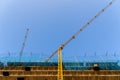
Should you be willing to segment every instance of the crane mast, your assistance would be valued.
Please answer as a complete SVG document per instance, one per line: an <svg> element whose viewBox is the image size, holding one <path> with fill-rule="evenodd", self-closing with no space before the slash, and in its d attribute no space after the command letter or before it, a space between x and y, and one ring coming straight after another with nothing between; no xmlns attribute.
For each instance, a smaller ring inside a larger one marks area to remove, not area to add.
<svg viewBox="0 0 120 80"><path fill-rule="evenodd" d="M58 73L57 80L63 80L63 75L62 62L62 48L64 47L60 46L58 49Z"/></svg>
<svg viewBox="0 0 120 80"><path fill-rule="evenodd" d="M108 8L113 4L114 1L115 3L115 0L113 0L106 6L104 6L106 7L101 10L92 18L84 25L74 34L65 42L62 44L62 48L63 50L65 46L69 43L79 34L85 29L97 18ZM45 62L48 62L58 51L58 49L56 50L46 59L45 58Z"/></svg>
<svg viewBox="0 0 120 80"><path fill-rule="evenodd" d="M29 30L27 27L24 39L21 50L20 49L19 57L19 61L21 61L21 59L24 49L27 38Z"/></svg>

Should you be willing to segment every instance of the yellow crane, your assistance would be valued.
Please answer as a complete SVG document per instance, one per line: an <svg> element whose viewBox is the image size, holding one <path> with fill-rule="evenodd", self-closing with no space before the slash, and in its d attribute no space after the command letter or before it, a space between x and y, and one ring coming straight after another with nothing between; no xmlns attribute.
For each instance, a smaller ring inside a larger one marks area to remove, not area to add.
<svg viewBox="0 0 120 80"><path fill-rule="evenodd" d="M63 75L62 62L62 52L63 46L60 46L58 49L58 75L57 80L63 80Z"/></svg>
<svg viewBox="0 0 120 80"><path fill-rule="evenodd" d="M110 7L115 0L112 0L106 7L101 10L91 19L83 26L72 36L64 43L56 50L44 61L47 62L58 52L58 73L57 80L63 80L63 76L62 63L62 49L69 43L81 32L86 28L99 16L109 7Z"/></svg>

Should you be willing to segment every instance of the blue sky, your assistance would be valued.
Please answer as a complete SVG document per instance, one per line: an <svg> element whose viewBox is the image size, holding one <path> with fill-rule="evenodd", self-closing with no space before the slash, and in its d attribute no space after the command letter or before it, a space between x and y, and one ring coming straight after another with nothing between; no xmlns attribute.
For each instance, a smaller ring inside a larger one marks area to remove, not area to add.
<svg viewBox="0 0 120 80"><path fill-rule="evenodd" d="M94 16L112 0L0 0L0 55L5 56L3 57L8 56L8 52L10 52L10 56L14 57L18 55L21 49L25 34L26 28L30 29L25 47L24 51L23 56L27 56L32 54L32 56L36 56L42 59L43 60L46 58L63 43L69 38L81 27ZM63 60L82 60L85 58L83 57L85 54L90 57L85 59L92 59L95 53L100 56L105 56L107 51L109 56L113 56L115 52L117 56L119 55L120 51L120 15L119 17L120 11L120 0L116 0L116 2L110 7L101 15L87 28L81 33L69 44L64 48L63 53ZM57 55L52 59L57 59ZM119 57L115 58L119 60Z"/></svg>

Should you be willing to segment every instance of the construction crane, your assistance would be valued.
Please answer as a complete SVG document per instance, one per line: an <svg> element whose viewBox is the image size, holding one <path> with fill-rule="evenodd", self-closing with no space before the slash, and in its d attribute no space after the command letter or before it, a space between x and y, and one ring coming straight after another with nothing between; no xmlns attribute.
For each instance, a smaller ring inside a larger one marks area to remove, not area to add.
<svg viewBox="0 0 120 80"><path fill-rule="evenodd" d="M63 80L63 75L62 62L62 50L63 46L60 46L58 49L58 73L57 80Z"/></svg>
<svg viewBox="0 0 120 80"><path fill-rule="evenodd" d="M21 59L24 49L27 38L29 30L27 27L24 39L21 50L20 49L19 57L19 61L21 61Z"/></svg>
<svg viewBox="0 0 120 80"><path fill-rule="evenodd" d="M51 54L53 55L51 55L44 61L48 62L50 58L51 59L58 51L58 73L57 80L63 80L63 71L62 66L63 68L62 63L62 49L69 43L81 32L86 28L88 27L86 26L89 26L99 15L100 17L100 13L101 14L109 7L110 7L115 0L112 0L108 5L99 12L91 19L81 28L71 37L64 43L56 50Z"/></svg>
<svg viewBox="0 0 120 80"><path fill-rule="evenodd" d="M108 8L113 4L113 2L117 1L116 0L112 0L107 6L104 6L106 7L101 10L91 19L83 26L74 34L72 34L74 35L70 37L67 41L62 44L62 49L64 49L64 47L74 39L76 38L76 36L89 26L93 21L97 18ZM45 62L47 62L57 53L59 48L53 52L46 60L45 58Z"/></svg>

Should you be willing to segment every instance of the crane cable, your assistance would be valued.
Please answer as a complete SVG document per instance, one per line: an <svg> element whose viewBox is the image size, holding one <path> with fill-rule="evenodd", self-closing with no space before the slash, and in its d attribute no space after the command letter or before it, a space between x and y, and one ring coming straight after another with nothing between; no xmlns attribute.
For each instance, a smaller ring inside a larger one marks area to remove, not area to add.
<svg viewBox="0 0 120 80"><path fill-rule="evenodd" d="M83 26L71 37L65 42L61 45L62 47L62 49L69 43L81 32L86 28L99 16L109 7L116 1L114 0L112 0L106 7L101 10L91 19ZM45 61L46 62L47 62L57 53L58 49L54 51Z"/></svg>

